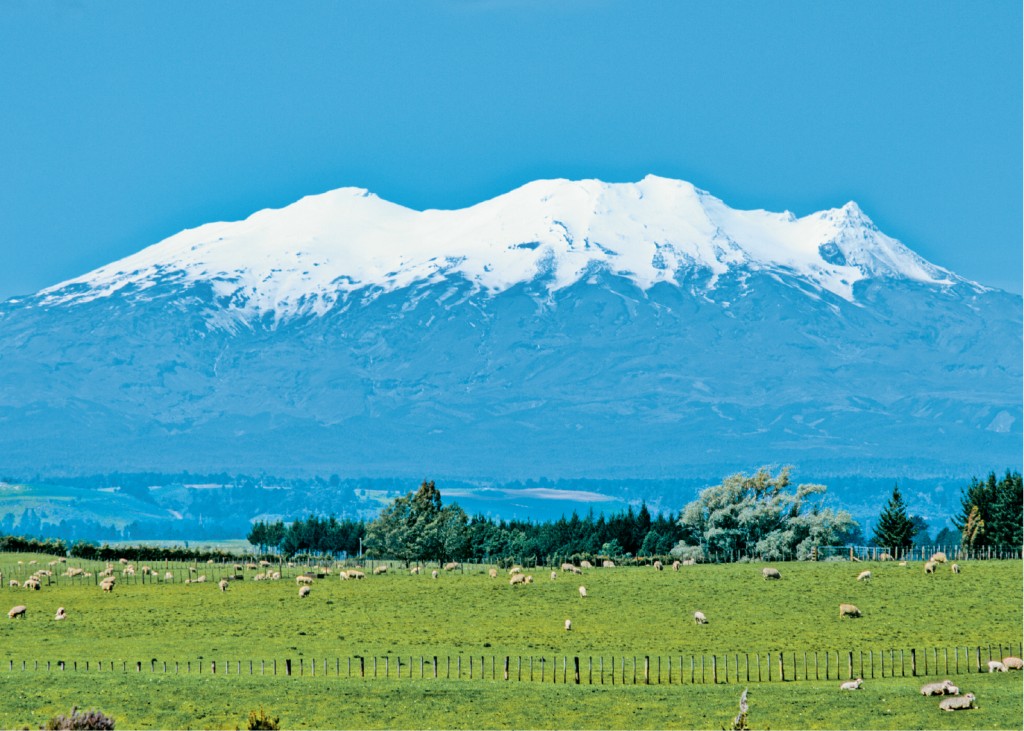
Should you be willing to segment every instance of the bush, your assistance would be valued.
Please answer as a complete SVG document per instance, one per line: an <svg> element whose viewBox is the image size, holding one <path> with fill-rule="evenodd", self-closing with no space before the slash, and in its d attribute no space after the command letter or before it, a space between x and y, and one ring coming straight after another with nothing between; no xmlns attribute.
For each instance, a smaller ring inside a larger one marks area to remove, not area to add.
<svg viewBox="0 0 1024 731"><path fill-rule="evenodd" d="M88 711L80 711L74 705L69 715L58 715L51 718L41 728L49 731L58 730L114 730L115 719L95 709Z"/></svg>
<svg viewBox="0 0 1024 731"><path fill-rule="evenodd" d="M272 718L265 714L261 704L258 715L256 711L250 711L248 718L247 729L252 730L267 730L274 731L280 729L280 716Z"/></svg>

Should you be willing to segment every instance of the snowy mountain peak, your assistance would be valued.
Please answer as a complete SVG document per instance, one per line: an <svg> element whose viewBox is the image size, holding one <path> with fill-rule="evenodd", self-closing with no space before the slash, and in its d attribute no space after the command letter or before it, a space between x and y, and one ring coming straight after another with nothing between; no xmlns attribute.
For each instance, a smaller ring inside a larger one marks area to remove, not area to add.
<svg viewBox="0 0 1024 731"><path fill-rule="evenodd" d="M540 180L466 209L415 211L383 200L363 188L343 188L304 198L280 210L261 210L243 221L208 224L182 232L129 257L43 291L44 303L84 301L109 295L130 286L140 294L159 283L210 283L218 300L244 318L274 311L278 317L323 313L354 290L389 291L458 274L488 293L499 293L519 283L542 278L549 289L558 290L603 272L624 276L646 290L658 282L681 283L697 273L709 290L730 269L744 268L797 276L814 287L853 301L853 283L864 278L902 278L945 286L963 280L921 258L897 241L882 234L855 203L799 218L790 213L733 210L710 194L684 181L648 176L638 183L610 184L595 180Z"/></svg>

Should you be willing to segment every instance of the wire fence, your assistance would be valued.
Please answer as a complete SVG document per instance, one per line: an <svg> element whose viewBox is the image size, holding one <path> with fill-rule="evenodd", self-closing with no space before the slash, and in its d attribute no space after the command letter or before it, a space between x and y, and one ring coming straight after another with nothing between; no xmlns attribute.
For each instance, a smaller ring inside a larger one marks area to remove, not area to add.
<svg viewBox="0 0 1024 731"><path fill-rule="evenodd" d="M695 654L503 655L384 655L325 658L163 661L10 659L0 666L9 672L69 672L232 675L298 677L344 677L386 681L408 679L479 680L598 685L681 685L829 681L861 679L953 676L992 672L989 662L1000 661L1014 651L1018 659L1024 651L1024 644L1014 643L944 647L872 648L865 650L816 650Z"/></svg>

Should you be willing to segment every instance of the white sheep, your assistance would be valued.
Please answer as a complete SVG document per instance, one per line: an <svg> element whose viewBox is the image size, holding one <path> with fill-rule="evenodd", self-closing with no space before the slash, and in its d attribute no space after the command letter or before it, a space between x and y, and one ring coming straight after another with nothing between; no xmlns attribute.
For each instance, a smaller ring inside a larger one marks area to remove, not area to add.
<svg viewBox="0 0 1024 731"><path fill-rule="evenodd" d="M673 562L672 567L674 571L678 571L680 567L681 563L681 562L677 560Z"/></svg>
<svg viewBox="0 0 1024 731"><path fill-rule="evenodd" d="M387 565L382 565L377 567L373 571L373 575L378 575L386 573L388 569Z"/></svg>
<svg viewBox="0 0 1024 731"><path fill-rule="evenodd" d="M433 570L431 575L433 579L437 579L439 576L438 571L434 570Z"/></svg>
<svg viewBox="0 0 1024 731"><path fill-rule="evenodd" d="M992 660L988 661L989 673L998 672L1007 672L1007 668L1002 661Z"/></svg>
<svg viewBox="0 0 1024 731"><path fill-rule="evenodd" d="M590 562L586 560L582 560L579 567L588 569L593 568L593 566Z"/></svg>
<svg viewBox="0 0 1024 731"><path fill-rule="evenodd" d="M344 580L349 580L349 577L350 578L346 570L342 570L340 571L339 572L339 580L346 581Z"/></svg>
<svg viewBox="0 0 1024 731"><path fill-rule="evenodd" d="M762 569L762 575L764 580L766 581L769 579L777 580L781 579L781 574L777 569L770 567L766 567Z"/></svg>
<svg viewBox="0 0 1024 731"><path fill-rule="evenodd" d="M609 560L604 560L602 563L602 567L607 568L611 568L615 567L615 565L613 561Z"/></svg>
<svg viewBox="0 0 1024 731"><path fill-rule="evenodd" d="M841 619L846 616L853 617L861 617L862 615L861 611L854 605L848 604L839 604L839 618Z"/></svg>
<svg viewBox="0 0 1024 731"><path fill-rule="evenodd" d="M205 582L207 581L207 577L204 575L200 575L195 581L200 583Z"/></svg>
<svg viewBox="0 0 1024 731"><path fill-rule="evenodd" d="M863 685L863 680L860 678L855 679L855 680L842 683L841 686L841 690L856 690L860 689Z"/></svg>
<svg viewBox="0 0 1024 731"><path fill-rule="evenodd" d="M174 576L172 572L168 571L169 572L166 572L164 576L164 580L173 580Z"/></svg>
<svg viewBox="0 0 1024 731"><path fill-rule="evenodd" d="M455 570L460 566L458 562L449 562L444 565L444 570L449 571Z"/></svg>
<svg viewBox="0 0 1024 731"><path fill-rule="evenodd" d="M694 618L695 624L706 624L709 622L703 612L699 611L694 611Z"/></svg>
<svg viewBox="0 0 1024 731"><path fill-rule="evenodd" d="M350 579L354 579L359 580L366 578L366 574L363 572L355 570L349 570L348 573Z"/></svg>
<svg viewBox="0 0 1024 731"><path fill-rule="evenodd" d="M556 580L557 578L557 572L555 571L551 571L550 576L551 580Z"/></svg>
<svg viewBox="0 0 1024 731"><path fill-rule="evenodd" d="M516 574L510 577L510 585L513 586L526 583L526 575L522 574Z"/></svg>
<svg viewBox="0 0 1024 731"><path fill-rule="evenodd" d="M941 710L950 711L969 709L974 708L973 703L975 697L973 693L968 693L961 697L952 697L944 699L939 706Z"/></svg>
<svg viewBox="0 0 1024 731"><path fill-rule="evenodd" d="M297 585L307 584L311 585L315 582L311 577L303 575L296 576L296 581Z"/></svg>
<svg viewBox="0 0 1024 731"><path fill-rule="evenodd" d="M939 695L957 695L960 690L953 685L952 680L946 679L940 682L929 683L922 686L920 691L922 695L928 696Z"/></svg>
<svg viewBox="0 0 1024 731"><path fill-rule="evenodd" d="M581 599L587 597L587 592L585 587L584 586L580 586L578 591L580 595Z"/></svg>
<svg viewBox="0 0 1024 731"><path fill-rule="evenodd" d="M410 573L412 575L418 575L422 572L422 568L418 566L411 568ZM494 569L492 569L492 572L494 572ZM496 571L495 573L492 575L496 575Z"/></svg>
<svg viewBox="0 0 1024 731"><path fill-rule="evenodd" d="M962 571L961 570L958 564L954 563L952 563L950 567L953 574L958 574Z"/></svg>
<svg viewBox="0 0 1024 731"><path fill-rule="evenodd" d="M860 581L870 582L871 576L871 570L867 570L862 572L857 576L857 580Z"/></svg>
<svg viewBox="0 0 1024 731"><path fill-rule="evenodd" d="M565 622L565 630L569 632L572 628L572 624L571 619L566 619Z"/></svg>
<svg viewBox="0 0 1024 731"><path fill-rule="evenodd" d="M25 618L27 610L27 607L24 605L19 605L14 607L10 610L8 614L9 618L16 618L18 617Z"/></svg>
<svg viewBox="0 0 1024 731"><path fill-rule="evenodd" d="M270 577L271 580L280 580L281 576L280 572L274 571L276 572L272 572L272 574Z"/></svg>
<svg viewBox="0 0 1024 731"><path fill-rule="evenodd" d="M19 582L16 580L12 579L11 581L10 579L9 586L12 588L16 588L21 586Z"/></svg>
<svg viewBox="0 0 1024 731"><path fill-rule="evenodd" d="M66 616L64 607L59 607L54 618L56 620L62 620L66 619Z"/></svg>
<svg viewBox="0 0 1024 731"><path fill-rule="evenodd" d="M661 561L660 560L656 560L653 564L653 568L658 571L662 571L663 569L663 565Z"/></svg>
<svg viewBox="0 0 1024 731"><path fill-rule="evenodd" d="M491 568L488 573L491 579L498 577L497 576L497 569L493 568Z"/></svg>
<svg viewBox="0 0 1024 731"><path fill-rule="evenodd" d="M227 591L228 587L228 581L225 579L223 579L219 581L219 587L220 591L225 592Z"/></svg>
<svg viewBox="0 0 1024 731"><path fill-rule="evenodd" d="M562 572L568 571L572 571L576 567L571 563L566 562L561 564L560 569Z"/></svg>
<svg viewBox="0 0 1024 731"><path fill-rule="evenodd" d="M942 563L946 563L948 559L944 552L935 552L930 558L930 562Z"/></svg>
<svg viewBox="0 0 1024 731"><path fill-rule="evenodd" d="M309 595L312 589L308 586L303 586L299 588L299 598L303 598Z"/></svg>
<svg viewBox="0 0 1024 731"><path fill-rule="evenodd" d="M937 562L931 561L925 562L924 570L926 574L933 574L937 566Z"/></svg>
<svg viewBox="0 0 1024 731"><path fill-rule="evenodd" d="M1024 660L1014 656L1006 656L1002 661L1007 670L1020 670L1024 669Z"/></svg>
<svg viewBox="0 0 1024 731"><path fill-rule="evenodd" d="M515 575L521 573L522 573L522 571L521 567L515 566L508 571L509 575Z"/></svg>
<svg viewBox="0 0 1024 731"><path fill-rule="evenodd" d="M525 583L534 583L534 579L533 579L532 575L527 575L525 579Z"/></svg>

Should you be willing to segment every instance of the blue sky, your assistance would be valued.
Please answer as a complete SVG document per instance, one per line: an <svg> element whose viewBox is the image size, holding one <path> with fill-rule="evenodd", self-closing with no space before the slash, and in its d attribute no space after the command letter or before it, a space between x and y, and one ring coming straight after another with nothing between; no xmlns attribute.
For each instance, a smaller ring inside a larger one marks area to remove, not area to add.
<svg viewBox="0 0 1024 731"><path fill-rule="evenodd" d="M1022 292L1022 6L1017 2L712 3L556 0L437 0L433 2L266 2L88 3L0 0L0 299L37 290L120 258L185 228L216 220L232 220L333 188L356 185L414 209L464 207L538 178L598 178L611 182L634 181L649 173L688 180L737 208L789 209L799 215L856 200L879 227L930 260L978 282Z"/></svg>

